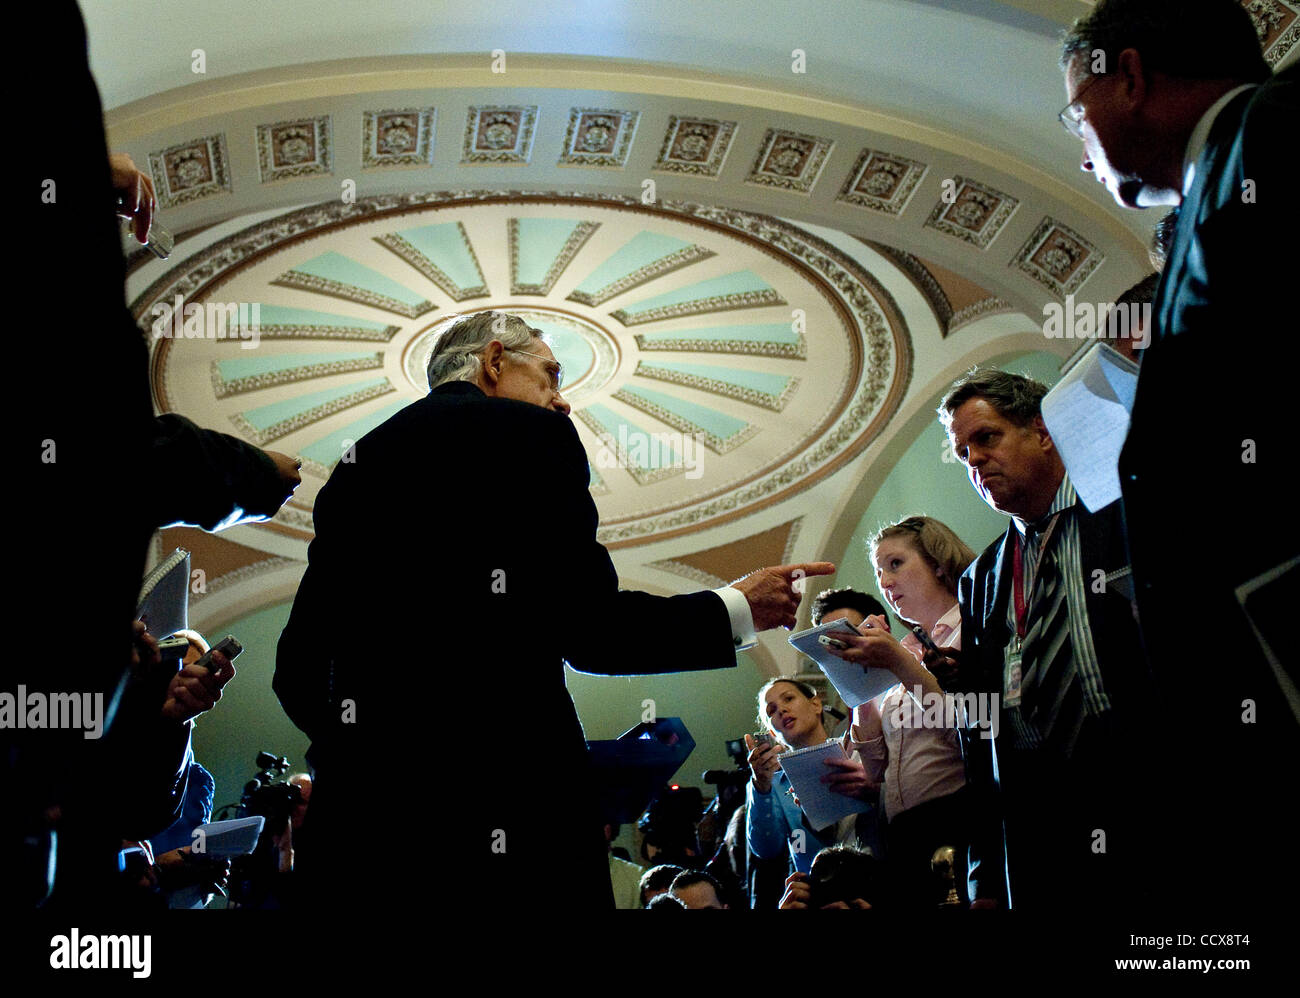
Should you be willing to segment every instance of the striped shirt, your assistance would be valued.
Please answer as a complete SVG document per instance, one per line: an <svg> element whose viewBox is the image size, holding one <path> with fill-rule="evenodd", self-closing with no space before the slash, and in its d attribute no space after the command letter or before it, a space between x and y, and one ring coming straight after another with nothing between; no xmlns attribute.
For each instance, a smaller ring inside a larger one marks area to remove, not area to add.
<svg viewBox="0 0 1300 998"><path fill-rule="evenodd" d="M1012 542L1021 544L1026 612L1026 633L1023 643L1018 642L1014 593L1008 601L1007 618L1012 638L1004 652L1004 710L1011 727L1013 749L1034 750L1049 747L1068 758L1072 753L1086 718L1109 712L1111 705L1103 684L1090 629L1081 556L1077 496L1066 473L1046 517L1034 524L1013 516L1016 534ZM1018 643L1022 656L1021 700L1017 706L1006 707L1007 665Z"/></svg>

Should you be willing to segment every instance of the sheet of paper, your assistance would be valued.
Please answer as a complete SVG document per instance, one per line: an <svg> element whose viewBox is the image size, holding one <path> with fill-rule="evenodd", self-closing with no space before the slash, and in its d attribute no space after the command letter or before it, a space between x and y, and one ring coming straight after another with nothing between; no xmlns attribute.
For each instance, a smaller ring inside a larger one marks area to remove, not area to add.
<svg viewBox="0 0 1300 998"><path fill-rule="evenodd" d="M265 823L265 817L258 815L248 817L207 823L195 830L203 835L193 835L191 844L195 852L200 851L198 845L201 840L203 854L216 859L232 858L251 853L255 848Z"/></svg>
<svg viewBox="0 0 1300 998"><path fill-rule="evenodd" d="M1081 500L1091 513L1120 498L1118 459L1129 428L1129 415L1136 388L1137 367L1104 343L1097 342L1044 398L1042 404L1043 419Z"/></svg>
<svg viewBox="0 0 1300 998"><path fill-rule="evenodd" d="M865 668L859 664L845 661L820 644L818 638L824 634L834 638L836 632L858 633L847 621L838 620L791 635L788 639L789 643L816 663L826 675L848 707L853 708L877 696L897 683L897 677L889 670L877 668Z"/></svg>
<svg viewBox="0 0 1300 998"><path fill-rule="evenodd" d="M825 763L826 758L847 758L840 741L830 740L822 744L778 755L778 759L798 797L800 806L814 829L823 829L847 815L866 811L867 805L864 801L837 793L820 779L832 771Z"/></svg>

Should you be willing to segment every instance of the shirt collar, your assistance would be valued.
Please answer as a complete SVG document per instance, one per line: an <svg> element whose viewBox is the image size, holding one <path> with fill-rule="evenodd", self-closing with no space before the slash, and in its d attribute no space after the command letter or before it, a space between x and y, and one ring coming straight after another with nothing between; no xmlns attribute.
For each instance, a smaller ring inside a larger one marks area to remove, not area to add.
<svg viewBox="0 0 1300 998"><path fill-rule="evenodd" d="M954 604L936 623L934 629L931 633L931 638L941 646L947 647L952 634L961 626L960 604ZM909 631L899 642L919 661L924 658L925 649L921 642ZM941 633L940 637L934 636Z"/></svg>
<svg viewBox="0 0 1300 998"><path fill-rule="evenodd" d="M1064 472L1060 486L1046 515L1040 521L1029 521L1013 516L1012 520L1021 536L1025 536L1028 529L1039 531L1045 528L1047 522L1057 513L1074 505L1077 501L1077 494L1069 479L1068 472Z"/></svg>
<svg viewBox="0 0 1300 998"><path fill-rule="evenodd" d="M1182 194L1187 197L1195 178L1195 165L1205 146L1214 123L1221 111L1239 94L1259 84L1246 84L1228 91L1209 107L1201 117L1191 134L1185 153L1183 165L1183 181Z"/></svg>

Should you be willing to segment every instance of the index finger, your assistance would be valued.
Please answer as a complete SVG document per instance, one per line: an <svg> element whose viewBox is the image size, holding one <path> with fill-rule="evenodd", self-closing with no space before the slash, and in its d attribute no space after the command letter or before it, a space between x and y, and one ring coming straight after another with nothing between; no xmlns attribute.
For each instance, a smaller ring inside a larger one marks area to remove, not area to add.
<svg viewBox="0 0 1300 998"><path fill-rule="evenodd" d="M835 574L836 570L835 562L819 562L772 566L771 570L788 577L793 576L795 572L801 573L801 577Z"/></svg>

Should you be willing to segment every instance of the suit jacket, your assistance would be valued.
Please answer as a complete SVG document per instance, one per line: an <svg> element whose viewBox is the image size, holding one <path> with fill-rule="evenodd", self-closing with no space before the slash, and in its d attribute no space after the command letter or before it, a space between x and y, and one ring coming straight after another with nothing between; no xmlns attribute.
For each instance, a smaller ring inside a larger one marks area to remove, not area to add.
<svg viewBox="0 0 1300 998"><path fill-rule="evenodd" d="M1300 554L1300 523L1295 515L1293 462L1297 327L1291 291L1295 284L1294 234L1300 226L1293 141L1300 114L1300 67L1293 67L1233 99L1218 115L1196 164L1195 181L1184 198L1172 248L1153 304L1153 339L1142 361L1129 434L1120 459L1123 504L1145 646L1170 717L1192 721L1202 750L1167 759L1169 798L1191 799L1207 790L1230 793L1235 813L1213 836L1214 849L1191 850L1180 862L1200 875L1188 901L1252 907L1271 889L1265 878L1241 877L1232 858L1265 850L1291 823L1271 763L1294 756L1300 725L1233 592L1239 585ZM1255 623L1273 629L1273 646L1298 680L1286 613L1300 598L1300 571L1293 570L1271 595L1274 611Z"/></svg>
<svg viewBox="0 0 1300 998"><path fill-rule="evenodd" d="M477 888L473 900L512 896L546 864L571 885L557 903L591 907L610 896L604 845L587 781L585 737L564 683L563 662L589 674L632 675L733 666L736 658L726 605L714 592L668 597L619 590L615 569L595 534L599 517L589 493L588 461L570 419L532 404L486 397L475 385L458 381L440 386L356 442L353 459L340 462L319 495L308 567L280 641L274 687L291 719L310 736L318 778L307 820L329 845L312 860L324 875L352 868L347 833L398 823L421 830L422 854L441 867L468 859ZM399 889L385 882L374 895L381 902Z"/></svg>
<svg viewBox="0 0 1300 998"><path fill-rule="evenodd" d="M1289 290L1295 283L1294 233L1300 225L1300 202L1293 192L1297 166L1292 144L1300 110L1300 67L1293 67L1259 87L1237 96L1218 116L1196 165L1195 181L1183 201L1173 243L1153 305L1153 335L1141 365L1130 430L1120 461L1124 508L1143 629L1154 664L1168 675L1176 648L1183 588L1194 578L1199 595L1210 591L1223 613L1231 612L1233 588L1300 552L1300 526L1291 511L1293 432L1288 402L1295 394L1297 324ZM1240 534L1216 537L1187 533L1202 511Z"/></svg>
<svg viewBox="0 0 1300 998"><path fill-rule="evenodd" d="M1109 764L1098 759L1096 746L1087 758L1068 760L1057 755L1049 740L1031 767L1017 763L1009 746L1013 734L1004 716L997 739L988 740L971 730L962 734L976 818L971 841L970 895L1007 903L1006 866L1010 867L1012 901L1042 872L1026 869L1004 840L1003 821L1008 806L1052 791L1044 782L1069 779L1083 792L1104 796L1115 804L1128 803L1130 792L1126 779L1152 775L1154 762L1147 751L1143 712L1151 705L1152 689L1126 584L1127 566L1118 502L1090 514L1080 501L1072 509L1079 522L1081 566L1085 582L1087 611L1103 686L1113 706L1101 751L1110 756L1125 756L1125 773L1114 772ZM1003 695L1004 650L1012 637L1007 617L1012 588L1012 562L1015 527L1011 524L1005 534L982 552L958 581L958 598L962 619L962 658L957 691ZM1134 815L1132 836L1147 834L1140 816ZM1022 707L1029 708L1033 693L1028 690Z"/></svg>

